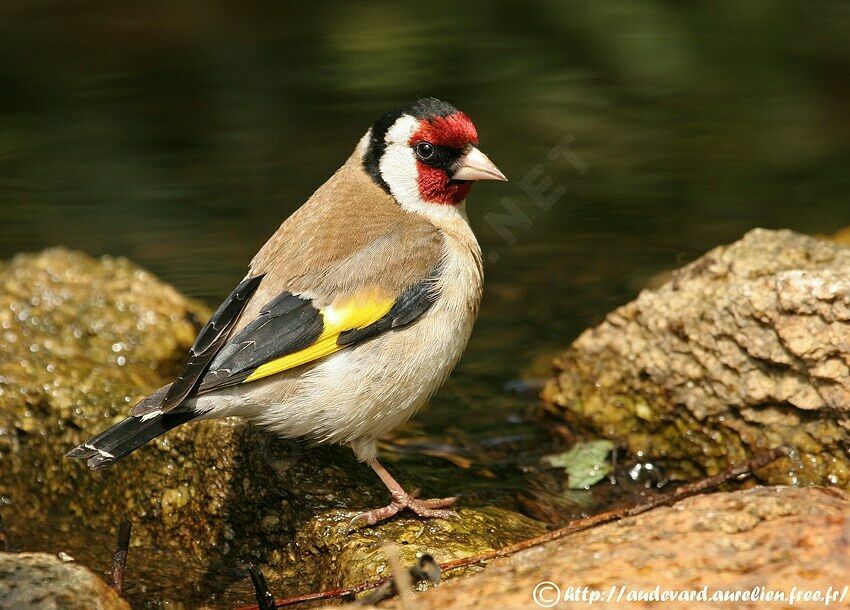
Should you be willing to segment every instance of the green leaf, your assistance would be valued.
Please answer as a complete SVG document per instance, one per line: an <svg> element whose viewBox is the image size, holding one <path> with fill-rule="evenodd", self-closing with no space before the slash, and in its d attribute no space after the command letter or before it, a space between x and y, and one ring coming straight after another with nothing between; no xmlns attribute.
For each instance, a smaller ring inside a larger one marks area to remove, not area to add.
<svg viewBox="0 0 850 610"><path fill-rule="evenodd" d="M552 466L558 468L564 468L568 475L568 488L573 489L586 489L598 482L611 472L612 467L608 457L614 447L613 442L606 440L597 440L577 444L564 453L545 456L541 459Z"/></svg>

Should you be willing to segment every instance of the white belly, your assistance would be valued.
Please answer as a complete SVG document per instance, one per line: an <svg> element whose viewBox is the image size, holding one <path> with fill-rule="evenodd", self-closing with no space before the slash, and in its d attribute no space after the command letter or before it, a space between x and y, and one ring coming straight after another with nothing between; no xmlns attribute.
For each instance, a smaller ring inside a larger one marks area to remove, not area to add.
<svg viewBox="0 0 850 610"><path fill-rule="evenodd" d="M392 430L411 417L443 383L458 361L470 336L481 296L481 275L477 243L467 244L447 237L447 251L440 283L440 297L422 317L410 325L387 333L329 356L307 370L294 370L267 379L226 390L220 394L198 398L197 408L210 411L208 417L241 415L282 436L307 438L318 442L349 443L361 459L368 459L374 455L374 439Z"/></svg>

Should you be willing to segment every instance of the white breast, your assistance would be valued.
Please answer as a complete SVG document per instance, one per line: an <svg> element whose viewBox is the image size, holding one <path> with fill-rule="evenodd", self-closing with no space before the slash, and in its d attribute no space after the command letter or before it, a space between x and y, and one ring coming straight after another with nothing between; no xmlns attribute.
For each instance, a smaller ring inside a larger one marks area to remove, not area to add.
<svg viewBox="0 0 850 610"><path fill-rule="evenodd" d="M296 370L197 399L196 408L207 411L209 418L237 415L246 417L282 436L351 445L360 459L367 460L375 455L375 439L394 429L413 415L442 384L457 363L467 344L479 307L482 290L481 252L461 209L449 223L441 223L445 236L443 270L438 285L440 297L423 316L413 323L329 356L305 372Z"/></svg>
<svg viewBox="0 0 850 610"><path fill-rule="evenodd" d="M392 430L412 416L443 383L460 358L470 336L480 301L482 282L479 247L467 225L465 239L446 236L443 270L439 283L440 297L420 319L406 327L392 331L354 347L333 354L298 378L288 381L295 384L283 401L274 384L256 384L257 388L244 387L238 401L264 405L259 409L249 409L255 422L283 436L309 438L320 442L351 443L361 460L374 456L374 439Z"/></svg>

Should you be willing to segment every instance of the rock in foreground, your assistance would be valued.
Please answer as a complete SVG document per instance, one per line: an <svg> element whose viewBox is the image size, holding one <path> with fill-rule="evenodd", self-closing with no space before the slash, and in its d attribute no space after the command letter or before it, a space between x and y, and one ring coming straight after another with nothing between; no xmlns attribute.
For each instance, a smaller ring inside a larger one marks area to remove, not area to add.
<svg viewBox="0 0 850 610"><path fill-rule="evenodd" d="M39 610L129 610L130 606L100 579L84 567L74 563L66 563L52 555L37 553L10 554L0 552L0 608Z"/></svg>
<svg viewBox="0 0 850 610"><path fill-rule="evenodd" d="M368 468L356 462L348 448L309 449L270 436L237 420L192 423L173 431L106 470L91 473L82 462L65 459L63 453L126 415L132 403L177 375L207 310L125 259L99 259L58 249L0 264L0 436L0 516L24 547L68 552L87 565L105 568L114 547L114 532L123 516L132 520L133 530L128 579L155 584L164 601L192 596L202 600L242 585L249 597L232 596L243 603L251 601L250 584L235 567L245 560L260 563L279 590L311 591L324 583L342 583L386 570L386 559L377 551L383 540L404 538L411 546L449 557L486 550L538 532L541 526L514 513L466 506L458 523L438 522L424 526L421 520L405 518L348 537L340 527L360 511L388 502L388 495Z"/></svg>
<svg viewBox="0 0 850 610"><path fill-rule="evenodd" d="M847 537L850 530L850 498L843 490L821 488L759 487L750 490L693 497L677 504L590 530L495 562L482 573L449 581L435 589L419 594L406 606L398 600L382 605L382 609L452 610L527 609L543 607L587 609L588 601L555 602L556 590L545 586L537 591L543 601L552 604L535 604L531 595L538 583L549 581L559 586L562 599L570 586L600 591L607 595L610 589L650 593L657 587L673 591L698 591L707 586L707 593L761 590L791 593L791 589L840 593L847 584L850 549ZM788 602L757 600L750 602L627 602L626 593L620 601L597 601L591 608L678 608L711 609L734 608L769 609L789 606ZM798 602L793 607L824 608L824 602ZM850 608L850 593L841 604L834 599L829 608Z"/></svg>
<svg viewBox="0 0 850 610"><path fill-rule="evenodd" d="M318 583L318 590L335 588L389 575L389 567L386 554L382 547L387 541L396 544L402 564L413 566L420 555L429 554L439 563L476 555L504 546L508 540L514 542L541 534L545 530L540 524L515 513L494 507L472 509L460 508L458 519L448 521L439 519L424 520L408 519L394 519L377 528L363 528L351 533L346 530L350 513L326 513L311 520L300 532L290 550L300 549L302 562L306 552L321 568L318 572L324 576Z"/></svg>
<svg viewBox="0 0 850 610"><path fill-rule="evenodd" d="M555 363L557 375L542 392L552 409L573 425L619 441L633 454L664 465L673 478L691 478L713 473L764 448L786 444L797 450L797 456L762 471L771 483L831 484L850 487L850 248L786 231L754 230L732 245L719 247L678 271L661 288L644 290L636 300L610 313L602 324L583 333Z"/></svg>

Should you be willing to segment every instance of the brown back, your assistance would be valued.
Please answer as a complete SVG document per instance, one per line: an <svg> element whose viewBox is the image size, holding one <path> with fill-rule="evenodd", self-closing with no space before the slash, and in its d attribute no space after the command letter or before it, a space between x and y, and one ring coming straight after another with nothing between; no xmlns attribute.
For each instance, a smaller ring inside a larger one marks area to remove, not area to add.
<svg viewBox="0 0 850 610"><path fill-rule="evenodd" d="M376 185L362 168L359 157L355 152L345 164L281 225L251 261L251 275L266 273L265 277L240 321L240 327L256 317L264 304L284 291L304 294L313 298L320 307L347 293L372 286L389 295L396 295L427 276L440 262L443 252L443 237L437 228L419 215L404 211L395 200Z"/></svg>

